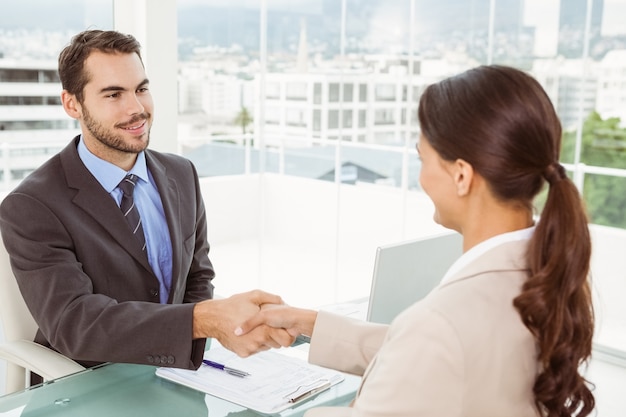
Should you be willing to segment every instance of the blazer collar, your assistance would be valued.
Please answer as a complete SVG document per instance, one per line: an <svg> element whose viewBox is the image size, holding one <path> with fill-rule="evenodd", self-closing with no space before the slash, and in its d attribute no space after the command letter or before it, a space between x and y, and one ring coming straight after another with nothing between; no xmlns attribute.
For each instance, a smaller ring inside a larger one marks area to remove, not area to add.
<svg viewBox="0 0 626 417"><path fill-rule="evenodd" d="M528 240L519 240L504 243L489 250L471 262L464 268L452 275L446 283L440 285L439 289L449 285L451 285L461 280L468 279L486 272L501 271L521 271L529 269L527 257Z"/></svg>

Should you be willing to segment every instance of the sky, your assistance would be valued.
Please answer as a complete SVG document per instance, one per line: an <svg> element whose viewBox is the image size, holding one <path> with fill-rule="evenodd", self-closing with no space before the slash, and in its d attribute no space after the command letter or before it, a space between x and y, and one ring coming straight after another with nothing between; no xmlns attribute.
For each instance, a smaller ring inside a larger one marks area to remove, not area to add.
<svg viewBox="0 0 626 417"><path fill-rule="evenodd" d="M112 20L112 0L4 0L0 0L0 29L28 29L61 30L70 29L74 31L85 29L85 21L102 28L110 27Z"/></svg>
<svg viewBox="0 0 626 417"><path fill-rule="evenodd" d="M319 11L323 2L319 0L266 0L266 2L268 9L285 11L300 10L308 10L312 12ZM214 7L234 7L248 9L260 9L260 0L178 0L178 4L185 7L187 6L206 5ZM341 0L333 0L338 2Z"/></svg>
<svg viewBox="0 0 626 417"><path fill-rule="evenodd" d="M414 0L417 8L415 26L409 27L409 0L345 0L347 10L346 33L348 37L358 38L368 45L385 49L385 45L396 45L397 52L408 49L406 42L409 29L429 31L438 29L438 21L432 17L445 12L447 6L468 0ZM0 0L0 30L29 29L79 31L89 27L107 29L112 27L112 0ZM294 12L299 15L310 15L309 35L312 40L327 33L333 40L338 38L342 0L177 0L181 9L189 9L199 5L228 9L234 17L241 8L250 12L258 10L261 1L265 1L269 12ZM552 56L556 52L560 4L569 0L524 0L524 24L535 27L536 35L535 53L540 56ZM603 35L626 35L626 0L604 0ZM219 30L220 22L214 22L211 26L201 21L188 28L203 33ZM474 0L470 3L482 6L489 5L489 0ZM496 6L506 4L507 0L494 0ZM277 31L274 37L284 37L284 33ZM159 0L148 0L157 5ZM461 19L460 25L469 19Z"/></svg>
<svg viewBox="0 0 626 417"><path fill-rule="evenodd" d="M98 24L110 21L112 12L111 0L0 0L0 10L10 10L10 13L0 13L0 28L35 27L45 29L68 28L68 23L89 21ZM527 23L540 28L549 28L558 22L559 2L568 0L525 0L524 18ZM626 34L626 0L604 0L603 35L613 35ZM404 13L408 13L408 6L402 7L398 6L399 2L395 0L389 1L346 0L347 9L362 7L368 2L379 8L375 15L376 26L393 30L399 30L390 19L398 16L397 9L402 8ZM282 11L303 11L314 14L323 13L331 3L339 6L342 0L265 0L269 10ZM207 5L215 7L232 7L257 10L262 0L178 0L179 6L184 7L199 5Z"/></svg>

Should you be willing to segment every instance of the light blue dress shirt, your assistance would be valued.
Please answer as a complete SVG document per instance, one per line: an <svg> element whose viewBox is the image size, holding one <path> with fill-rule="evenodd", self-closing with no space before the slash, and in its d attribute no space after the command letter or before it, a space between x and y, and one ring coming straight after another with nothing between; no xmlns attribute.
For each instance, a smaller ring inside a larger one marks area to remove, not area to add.
<svg viewBox="0 0 626 417"><path fill-rule="evenodd" d="M147 167L144 152L139 153L135 164L131 170L127 172L113 164L94 155L86 147L81 136L78 146L78 153L81 160L102 186L112 197L119 207L121 201L122 193L118 185L127 174L133 174L139 177L135 189L133 197L142 220L144 233L146 240L146 251L150 265L160 284L160 303L167 303L171 286L172 272L172 246L163 206L159 193L153 178Z"/></svg>

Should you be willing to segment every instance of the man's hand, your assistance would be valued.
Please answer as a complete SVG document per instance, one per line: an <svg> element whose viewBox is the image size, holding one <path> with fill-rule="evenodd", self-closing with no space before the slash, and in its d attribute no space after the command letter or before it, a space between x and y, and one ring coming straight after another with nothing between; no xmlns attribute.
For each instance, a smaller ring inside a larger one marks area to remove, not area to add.
<svg viewBox="0 0 626 417"><path fill-rule="evenodd" d="M235 334L242 336L253 333L259 328L266 326L278 329L285 329L291 336L296 337L301 334L311 336L317 315L317 311L296 308L285 305L268 304L263 306L260 312L251 318L242 323L239 327L235 329Z"/></svg>
<svg viewBox="0 0 626 417"><path fill-rule="evenodd" d="M200 338L208 337L215 338L225 347L242 357L246 357L263 350L291 345L296 338L283 329L278 329L263 325L258 326L246 335L240 337L234 333L234 329L241 323L246 321L260 312L262 306L270 304L283 304L282 299L278 296L258 290L234 295L226 299L212 300L207 300L196 304L194 309L193 328L193 338Z"/></svg>

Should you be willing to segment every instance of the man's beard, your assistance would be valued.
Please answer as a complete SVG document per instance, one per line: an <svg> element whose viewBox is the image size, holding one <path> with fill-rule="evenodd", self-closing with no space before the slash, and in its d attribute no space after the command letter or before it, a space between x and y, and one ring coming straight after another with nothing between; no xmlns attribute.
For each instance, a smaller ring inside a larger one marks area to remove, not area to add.
<svg viewBox="0 0 626 417"><path fill-rule="evenodd" d="M123 137L103 127L99 122L92 118L86 107L83 105L83 119L86 127L90 134L100 142L107 147L118 151L137 154L147 148L149 141L150 129L146 130L147 139L145 143L139 142L135 145L125 142ZM150 119L150 115L147 113L142 113L135 116L125 125L130 126L134 123L146 121L146 122Z"/></svg>

